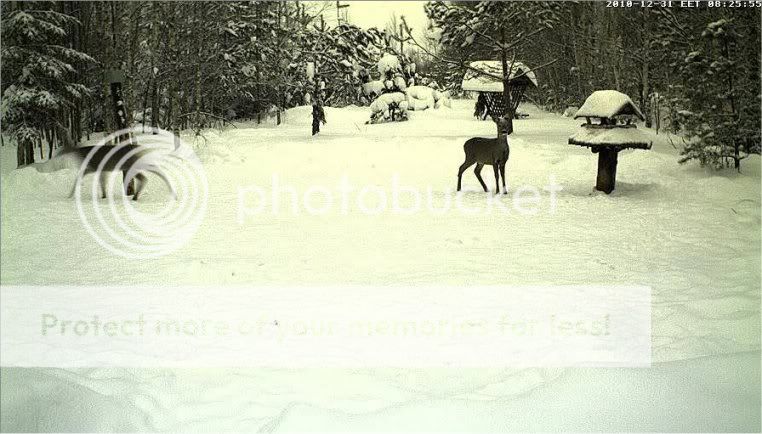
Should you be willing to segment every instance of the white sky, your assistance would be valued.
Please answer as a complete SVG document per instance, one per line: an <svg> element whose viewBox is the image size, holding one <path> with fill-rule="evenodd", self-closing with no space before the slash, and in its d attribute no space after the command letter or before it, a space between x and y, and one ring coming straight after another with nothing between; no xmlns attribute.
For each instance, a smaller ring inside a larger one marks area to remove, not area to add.
<svg viewBox="0 0 762 434"><path fill-rule="evenodd" d="M349 21L361 27L366 28L375 26L383 29L394 13L398 16L404 15L407 20L409 26L417 33L421 32L426 25L427 19L423 7L426 1L348 1L349 6Z"/></svg>
<svg viewBox="0 0 762 434"><path fill-rule="evenodd" d="M426 1L374 1L367 0L363 1L342 1L341 4L349 4L348 15L350 22L364 28L376 27L383 30L394 14L398 16L404 15L416 38L421 35L427 24L427 19L423 7ZM331 7L325 14L326 23L333 25L336 23L336 15L335 2L330 2Z"/></svg>

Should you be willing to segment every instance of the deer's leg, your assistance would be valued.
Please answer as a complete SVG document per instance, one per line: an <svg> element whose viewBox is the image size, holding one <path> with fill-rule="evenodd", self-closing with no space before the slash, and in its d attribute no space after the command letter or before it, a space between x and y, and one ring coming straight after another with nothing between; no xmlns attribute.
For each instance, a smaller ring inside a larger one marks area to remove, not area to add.
<svg viewBox="0 0 762 434"><path fill-rule="evenodd" d="M141 173L135 174L136 186L133 198L134 201L137 201L140 194L145 186L147 182L147 180L146 176Z"/></svg>
<svg viewBox="0 0 762 434"><path fill-rule="evenodd" d="M106 199L107 196L106 191L106 187L107 179L106 172L101 171L98 177L98 181L100 185L102 195L102 199Z"/></svg>
<svg viewBox="0 0 762 434"><path fill-rule="evenodd" d="M68 198L72 198L74 195L78 186L82 183L84 176L84 174L78 174L75 180L72 188L68 196Z"/></svg>
<svg viewBox="0 0 762 434"><path fill-rule="evenodd" d="M488 189L482 177L481 176L481 171L484 165L485 164L479 163L477 163L474 172L476 176L483 188L485 192L488 192Z"/></svg>
<svg viewBox="0 0 762 434"><path fill-rule="evenodd" d="M495 194L499 194L500 192L499 182L500 180L500 174L499 176L500 171L498 162L495 162L493 165L494 172L496 184L496 190Z"/></svg>
<svg viewBox="0 0 762 434"><path fill-rule="evenodd" d="M500 165L500 175L502 180L503 190L503 194L508 194L506 186L505 169L506 162L502 162Z"/></svg>
<svg viewBox="0 0 762 434"><path fill-rule="evenodd" d="M475 163L467 157L463 164L460 166L458 174L458 178L457 191L461 191L461 187L462 177L463 173L472 165Z"/></svg>
<svg viewBox="0 0 762 434"><path fill-rule="evenodd" d="M133 179L132 177L128 177L128 171L124 170L123 172L122 170L123 180L123 184L124 194L125 196L129 196L134 193L134 188L131 188L131 187L133 183Z"/></svg>
<svg viewBox="0 0 762 434"><path fill-rule="evenodd" d="M128 196L134 194L135 187L133 179L131 177L128 181L127 176L127 172L123 170L123 183L125 191L125 195Z"/></svg>

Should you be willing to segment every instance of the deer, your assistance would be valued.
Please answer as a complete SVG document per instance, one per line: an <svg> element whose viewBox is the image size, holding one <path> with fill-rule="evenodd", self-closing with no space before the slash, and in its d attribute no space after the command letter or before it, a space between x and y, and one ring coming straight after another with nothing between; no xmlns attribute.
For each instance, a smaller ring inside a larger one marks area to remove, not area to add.
<svg viewBox="0 0 762 434"><path fill-rule="evenodd" d="M464 145L465 160L458 170L458 178L457 191L461 191L462 175L472 165L476 164L474 172L485 192L490 192L481 176L481 171L484 165L489 165L493 166L496 183L496 194L500 194L500 179L502 176L503 193L507 194L505 175L505 166L509 158L510 150L508 141L508 137L511 127L510 121L501 116L495 119L498 129L497 138L489 138L475 137L466 141Z"/></svg>
<svg viewBox="0 0 762 434"><path fill-rule="evenodd" d="M68 149L61 153L57 157L68 155L73 155L81 167L68 198L73 197L77 187L82 181L84 176L91 173L96 173L99 178L99 183L101 188L102 198L106 199L106 181L105 172L111 172L118 171L122 172L124 182L125 194L129 195L133 177L137 180L137 186L133 194L133 200L137 201L147 182L145 173L149 172L158 176L167 186L173 198L177 199L177 195L170 181L157 164L147 155L153 150L136 145L123 145L117 146L104 145L100 146L91 146Z"/></svg>

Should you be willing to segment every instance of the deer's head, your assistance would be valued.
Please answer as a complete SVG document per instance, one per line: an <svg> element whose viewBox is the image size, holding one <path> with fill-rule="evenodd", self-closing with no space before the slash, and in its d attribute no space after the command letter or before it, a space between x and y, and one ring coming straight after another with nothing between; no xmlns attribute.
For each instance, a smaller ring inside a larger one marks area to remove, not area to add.
<svg viewBox="0 0 762 434"><path fill-rule="evenodd" d="M496 122L499 133L507 135L512 133L512 125L509 119L502 116L495 118L495 122Z"/></svg>

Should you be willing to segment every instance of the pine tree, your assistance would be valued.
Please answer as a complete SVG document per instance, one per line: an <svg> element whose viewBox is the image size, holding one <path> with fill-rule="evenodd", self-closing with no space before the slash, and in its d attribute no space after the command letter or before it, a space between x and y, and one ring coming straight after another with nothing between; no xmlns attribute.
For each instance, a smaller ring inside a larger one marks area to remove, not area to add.
<svg viewBox="0 0 762 434"><path fill-rule="evenodd" d="M684 109L680 112L682 124L690 140L682 153L681 163L697 159L701 164L720 168L730 166L740 170L740 162L751 154L760 152L760 139L759 70L751 60L753 56L749 49L750 44L748 30L754 28L753 22L747 26L743 22L748 15L739 15L707 23L701 34L697 49L687 54L680 68L684 77L691 83L683 88L685 95L683 102Z"/></svg>
<svg viewBox="0 0 762 434"><path fill-rule="evenodd" d="M512 75L516 61L525 61L538 35L552 28L559 20L560 5L549 2L505 2L483 1L470 3L466 2L447 2L437 1L426 4L426 12L434 27L440 30L440 42L445 48L440 58L450 69L449 81L458 83L467 69L478 75L488 75L503 81L503 117L509 120L509 131L513 131L512 123L515 105L512 94ZM467 65L474 60L498 60L501 64L501 73L492 75ZM553 60L544 64L534 65L532 72L555 62ZM523 71L524 75L530 71ZM418 43L419 48L424 48Z"/></svg>
<svg viewBox="0 0 762 434"><path fill-rule="evenodd" d="M90 56L65 46L67 34L66 27L79 24L75 18L52 9L53 5L49 2L19 2L17 10L4 11L2 21L2 57L4 80L3 86L2 117L3 126L18 145L17 162L20 167L34 162L34 146L42 147L43 140L47 139L49 146L53 146L52 140L54 136L62 137L71 133L63 121L76 102L88 94L88 89L76 81L76 71L73 64L94 61Z"/></svg>

